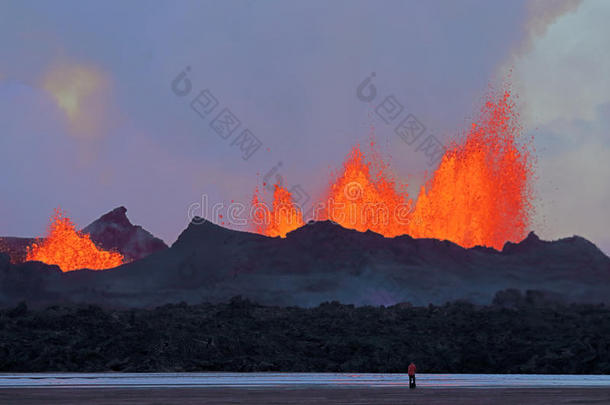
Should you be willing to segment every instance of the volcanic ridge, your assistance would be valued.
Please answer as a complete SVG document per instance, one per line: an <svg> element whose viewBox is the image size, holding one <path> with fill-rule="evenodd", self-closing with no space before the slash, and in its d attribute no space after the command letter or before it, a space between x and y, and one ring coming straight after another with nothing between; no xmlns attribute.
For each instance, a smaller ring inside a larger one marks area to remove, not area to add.
<svg viewBox="0 0 610 405"><path fill-rule="evenodd" d="M313 307L328 300L357 305L390 305L406 302L415 305L441 304L458 300L485 305L491 303L498 290L537 290L542 299L559 302L596 303L607 302L610 295L610 259L592 243L581 237L575 236L550 242L540 240L533 232L519 243L506 243L501 251L483 247L464 248L452 242L433 239L416 239L407 235L386 237L370 231L362 232L345 228L331 221L312 222L289 233L283 238L227 229L196 217L169 248L142 228L133 226L125 216L126 208L120 207L103 216L85 229L98 244L121 252L133 261L105 271L81 270L62 272L59 267L38 262L14 263L7 254L0 253L0 305L7 307L23 301L34 307L57 304L85 303L117 308L147 308L170 303L186 302L190 304L227 302L230 298L238 295L264 305Z"/></svg>

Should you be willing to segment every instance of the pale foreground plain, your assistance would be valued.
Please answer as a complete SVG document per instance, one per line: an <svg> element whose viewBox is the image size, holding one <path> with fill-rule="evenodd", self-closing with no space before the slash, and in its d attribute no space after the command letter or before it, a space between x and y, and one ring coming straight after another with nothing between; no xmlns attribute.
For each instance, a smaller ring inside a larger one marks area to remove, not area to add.
<svg viewBox="0 0 610 405"><path fill-rule="evenodd" d="M342 373L207 373L40 373L0 374L0 404L28 405L83 404L90 405L153 404L157 405L180 404L190 405L199 404L364 404L494 404L610 404L610 375L440 374L418 374L417 389L408 389L408 376L403 374Z"/></svg>
<svg viewBox="0 0 610 405"><path fill-rule="evenodd" d="M289 388L284 387L268 388L219 388L213 387L199 388L170 387L158 388L144 387L138 388L14 388L0 389L0 404L31 405L54 404L85 404L89 405L144 404L164 405L171 404L197 405L202 404L314 404L428 404L432 405L449 404L491 404L495 405L512 404L610 404L610 388L591 387L583 388L438 388L424 387L413 390L402 387L333 387Z"/></svg>

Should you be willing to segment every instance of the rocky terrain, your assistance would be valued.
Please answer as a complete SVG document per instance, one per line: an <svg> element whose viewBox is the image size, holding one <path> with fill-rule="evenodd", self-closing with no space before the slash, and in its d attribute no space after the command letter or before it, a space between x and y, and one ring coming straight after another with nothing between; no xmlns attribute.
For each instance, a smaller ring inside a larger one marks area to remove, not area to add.
<svg viewBox="0 0 610 405"><path fill-rule="evenodd" d="M54 306L41 310L31 310L24 304L0 311L0 372L83 371L159 372L168 371L240 371L405 372L410 361L415 361L420 372L455 373L610 373L610 309L602 305L566 305L540 301L540 293L511 290L499 293L492 305L480 307L461 302L438 306L414 307L406 304L384 307L342 305L335 302L325 303L313 308L262 306L237 297L225 304L165 305L154 309L106 310L96 306Z"/></svg>
<svg viewBox="0 0 610 405"><path fill-rule="evenodd" d="M106 250L117 251L123 254L127 262L141 259L153 253L166 249L168 246L160 239L155 237L140 226L134 225L129 220L126 215L127 209L124 207L119 207L102 216L81 230L90 235L93 242L98 246Z"/></svg>
<svg viewBox="0 0 610 405"><path fill-rule="evenodd" d="M25 261L26 257L27 247L31 245L35 240L35 238L13 237L0 237L0 253L6 254L10 257L12 262L17 263L21 263Z"/></svg>
<svg viewBox="0 0 610 405"><path fill-rule="evenodd" d="M405 302L421 306L463 300L479 305L490 305L496 292L504 289L537 290L547 299L565 303L597 303L610 301L610 259L593 244L577 236L550 242L540 240L533 232L520 243L507 243L501 251L479 247L465 249L451 242L432 239L414 239L408 236L386 238L378 234L346 229L329 221L315 222L289 233L285 239L226 229L210 222L195 219L172 246L116 268L103 271L82 270L63 273L56 267L33 262L12 265L0 253L0 307L13 306L23 300L33 309L55 304L88 303L110 308L151 308L168 303L185 302L189 304L225 302L237 294L264 305L314 307L323 302L336 300L345 304L364 305L390 305ZM100 232L92 226L92 233L109 236L108 240L121 240L112 231Z"/></svg>

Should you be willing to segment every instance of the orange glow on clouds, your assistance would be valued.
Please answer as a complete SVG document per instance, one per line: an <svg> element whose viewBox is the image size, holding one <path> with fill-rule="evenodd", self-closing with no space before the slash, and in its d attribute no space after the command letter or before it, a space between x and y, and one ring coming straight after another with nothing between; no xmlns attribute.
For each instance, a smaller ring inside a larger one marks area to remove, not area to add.
<svg viewBox="0 0 610 405"><path fill-rule="evenodd" d="M52 95L57 105L66 115L72 129L80 136L92 136L102 123L103 115L106 105L107 92L109 87L108 80L100 70L91 66L62 64L55 66L48 70L43 79L43 88Z"/></svg>

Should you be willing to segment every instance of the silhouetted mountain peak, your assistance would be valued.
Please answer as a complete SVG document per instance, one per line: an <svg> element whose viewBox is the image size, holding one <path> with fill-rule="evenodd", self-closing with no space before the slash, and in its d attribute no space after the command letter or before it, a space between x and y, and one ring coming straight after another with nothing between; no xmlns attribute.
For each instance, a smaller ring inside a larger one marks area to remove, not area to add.
<svg viewBox="0 0 610 405"><path fill-rule="evenodd" d="M103 215L86 228L84 230L86 233L86 229L93 225L97 223L113 224L119 226L125 227L129 227L133 226L129 220L126 215L127 210L124 206L120 206L107 213Z"/></svg>
<svg viewBox="0 0 610 405"><path fill-rule="evenodd" d="M581 253L586 253L594 255L600 254L605 256L610 262L610 258L597 247L594 243L583 237L576 235L569 237L560 239L555 243L567 246L570 248Z"/></svg>
<svg viewBox="0 0 610 405"><path fill-rule="evenodd" d="M206 219L196 216L191 221L185 230L180 235L172 247L179 246L183 246L195 243L207 243L214 244L227 237L242 238L252 237L265 238L265 236L241 231L233 230L224 227Z"/></svg>
<svg viewBox="0 0 610 405"><path fill-rule="evenodd" d="M506 242L502 250L503 253L522 253L539 247L547 242L543 241L536 235L534 231L531 231L526 238L521 241L517 243L510 242Z"/></svg>
<svg viewBox="0 0 610 405"><path fill-rule="evenodd" d="M346 229L335 222L329 220L317 221L311 220L306 225L289 232L286 237L302 237L306 235L336 233L341 232Z"/></svg>
<svg viewBox="0 0 610 405"><path fill-rule="evenodd" d="M308 239L316 240L328 238L344 238L348 237L357 238L362 238L365 234L367 238L374 237L384 238L383 236L371 231L362 232L352 229L346 228L336 222L329 220L322 220L320 221L310 221L304 226L292 231L287 234L287 239L299 240Z"/></svg>
<svg viewBox="0 0 610 405"><path fill-rule="evenodd" d="M107 250L115 250L124 255L127 261L137 260L153 253L167 248L166 244L141 227L132 224L126 216L127 209L123 205L103 215L83 229L83 232L89 234L94 242L99 246Z"/></svg>

